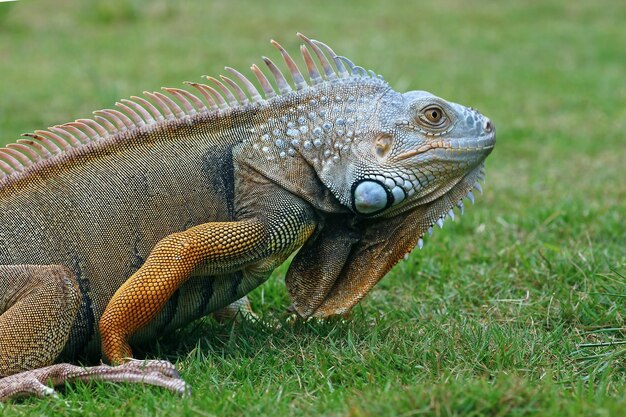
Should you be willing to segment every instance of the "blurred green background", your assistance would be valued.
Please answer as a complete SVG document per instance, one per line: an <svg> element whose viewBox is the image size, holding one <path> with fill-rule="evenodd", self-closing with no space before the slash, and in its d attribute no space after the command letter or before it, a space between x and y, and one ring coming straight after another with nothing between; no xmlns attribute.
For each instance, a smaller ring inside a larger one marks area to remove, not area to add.
<svg viewBox="0 0 626 417"><path fill-rule="evenodd" d="M25 0L0 4L0 145L13 141L25 132L84 117L124 97L221 73L226 64L244 72L263 55L279 57L268 41L275 37L290 51L297 52L297 30L325 42L356 63L383 75L396 90L422 89L480 110L496 123L499 141L487 164L486 191L460 221L450 222L426 241L426 247L396 267L346 321L288 324L281 312L289 302L282 280L285 268L252 296L256 310L272 323L283 324L273 328L253 323L225 327L207 319L163 342L155 350L157 356L175 360L196 393L182 400L154 388L77 385L66 389L60 401L36 401L0 407L1 414L285 415L623 415L626 403L624 396L625 335L626 261L626 3L619 1L513 1L441 0L436 2L376 1L259 2L146 0L95 2L64 0L49 2Z"/></svg>

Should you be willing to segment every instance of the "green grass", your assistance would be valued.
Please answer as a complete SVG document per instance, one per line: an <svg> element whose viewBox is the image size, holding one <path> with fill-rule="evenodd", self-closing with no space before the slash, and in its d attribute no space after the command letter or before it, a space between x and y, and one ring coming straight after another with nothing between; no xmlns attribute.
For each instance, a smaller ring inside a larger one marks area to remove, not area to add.
<svg viewBox="0 0 626 417"><path fill-rule="evenodd" d="M161 342L153 355L174 360L195 392L183 400L157 388L98 384L69 386L58 400L29 400L0 406L0 415L275 415L604 416L625 415L626 342L626 176L626 60L626 4L612 0L591 2L558 0L540 2L443 0L431 3L394 1L308 2L109 1L99 4L68 0L0 3L0 143L12 141L21 133L82 117L123 97L220 72L224 64L245 70L262 55L278 56L266 42L274 36L294 51L297 30L325 41L357 63L380 72L397 90L424 89L457 102L477 107L498 125L498 145L489 159L486 192L464 216L427 240L425 248L397 266L347 320L288 324L282 312L289 302L282 280L285 268L252 295L255 308L268 323L281 323L278 329L256 323L223 326L206 319Z"/></svg>

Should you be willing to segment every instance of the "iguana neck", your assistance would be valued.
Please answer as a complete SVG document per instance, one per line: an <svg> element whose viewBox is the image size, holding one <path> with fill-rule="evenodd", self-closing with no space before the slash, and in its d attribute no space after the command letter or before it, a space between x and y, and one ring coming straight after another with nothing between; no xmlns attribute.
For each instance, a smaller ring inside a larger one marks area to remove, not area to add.
<svg viewBox="0 0 626 417"><path fill-rule="evenodd" d="M238 156L241 161L295 194L300 196L320 210L332 212L349 212L349 200L346 196L344 184L350 184L355 173L352 167L359 158L356 153L361 143L371 141L373 132L380 130L378 119L371 117L377 114L380 98L391 90L387 84L376 78L348 78L301 91L289 97L284 97L258 109L248 136L239 147ZM342 177L339 182L337 175Z"/></svg>

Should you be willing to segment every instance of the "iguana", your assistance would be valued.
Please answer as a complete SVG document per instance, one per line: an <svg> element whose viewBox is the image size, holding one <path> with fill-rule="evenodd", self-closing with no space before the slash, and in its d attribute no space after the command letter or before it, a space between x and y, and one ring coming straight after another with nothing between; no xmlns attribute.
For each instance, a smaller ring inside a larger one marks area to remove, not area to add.
<svg viewBox="0 0 626 417"><path fill-rule="evenodd" d="M133 361L131 348L168 333L203 315L225 308L227 313L248 305L245 295L266 280L272 271L299 248L286 275L286 285L299 317L321 317L348 313L393 266L416 246L423 247L423 236L452 213L483 179L483 161L495 146L495 130L490 120L475 110L442 99L424 91L396 92L379 76L338 55L325 44L298 34L303 43L299 48L306 70L304 74L282 46L274 41L292 80L288 80L272 60L263 58L271 76L267 77L256 64L250 67L261 90L238 71L227 67L230 77L207 77L211 84L187 83L197 93L170 87L116 103L116 109L96 111L94 119L82 119L35 132L0 150L0 376L0 400L17 395L51 395L55 384L90 379L152 383L183 393L188 389L169 361ZM112 364L85 368L61 362L102 355Z"/></svg>

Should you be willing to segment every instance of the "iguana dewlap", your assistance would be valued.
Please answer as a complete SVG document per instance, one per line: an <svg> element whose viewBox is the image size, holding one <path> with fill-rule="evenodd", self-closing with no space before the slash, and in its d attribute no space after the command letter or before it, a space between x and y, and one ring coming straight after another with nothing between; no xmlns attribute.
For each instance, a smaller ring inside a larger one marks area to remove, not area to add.
<svg viewBox="0 0 626 417"><path fill-rule="evenodd" d="M97 111L93 117L39 131L0 150L0 377L0 399L19 394L49 395L54 391L41 383L96 378L118 381L144 381L182 392L186 387L169 362L130 363L131 346L148 342L197 318L226 307L233 311L247 301L237 301L266 280L271 272L301 246L287 273L286 282L296 312L303 317L322 317L346 313L408 252L423 245L422 237L450 214L483 178L483 162L495 145L495 129L489 120L476 111L420 91L397 93L380 77L335 54L328 46L300 35L304 73L276 41L291 80L267 57L268 78L256 65L251 68L260 89L239 72L227 67L230 77L209 78L210 85L188 83L195 92L170 88L116 103L117 109ZM54 363L102 354L116 366L80 367Z"/></svg>

